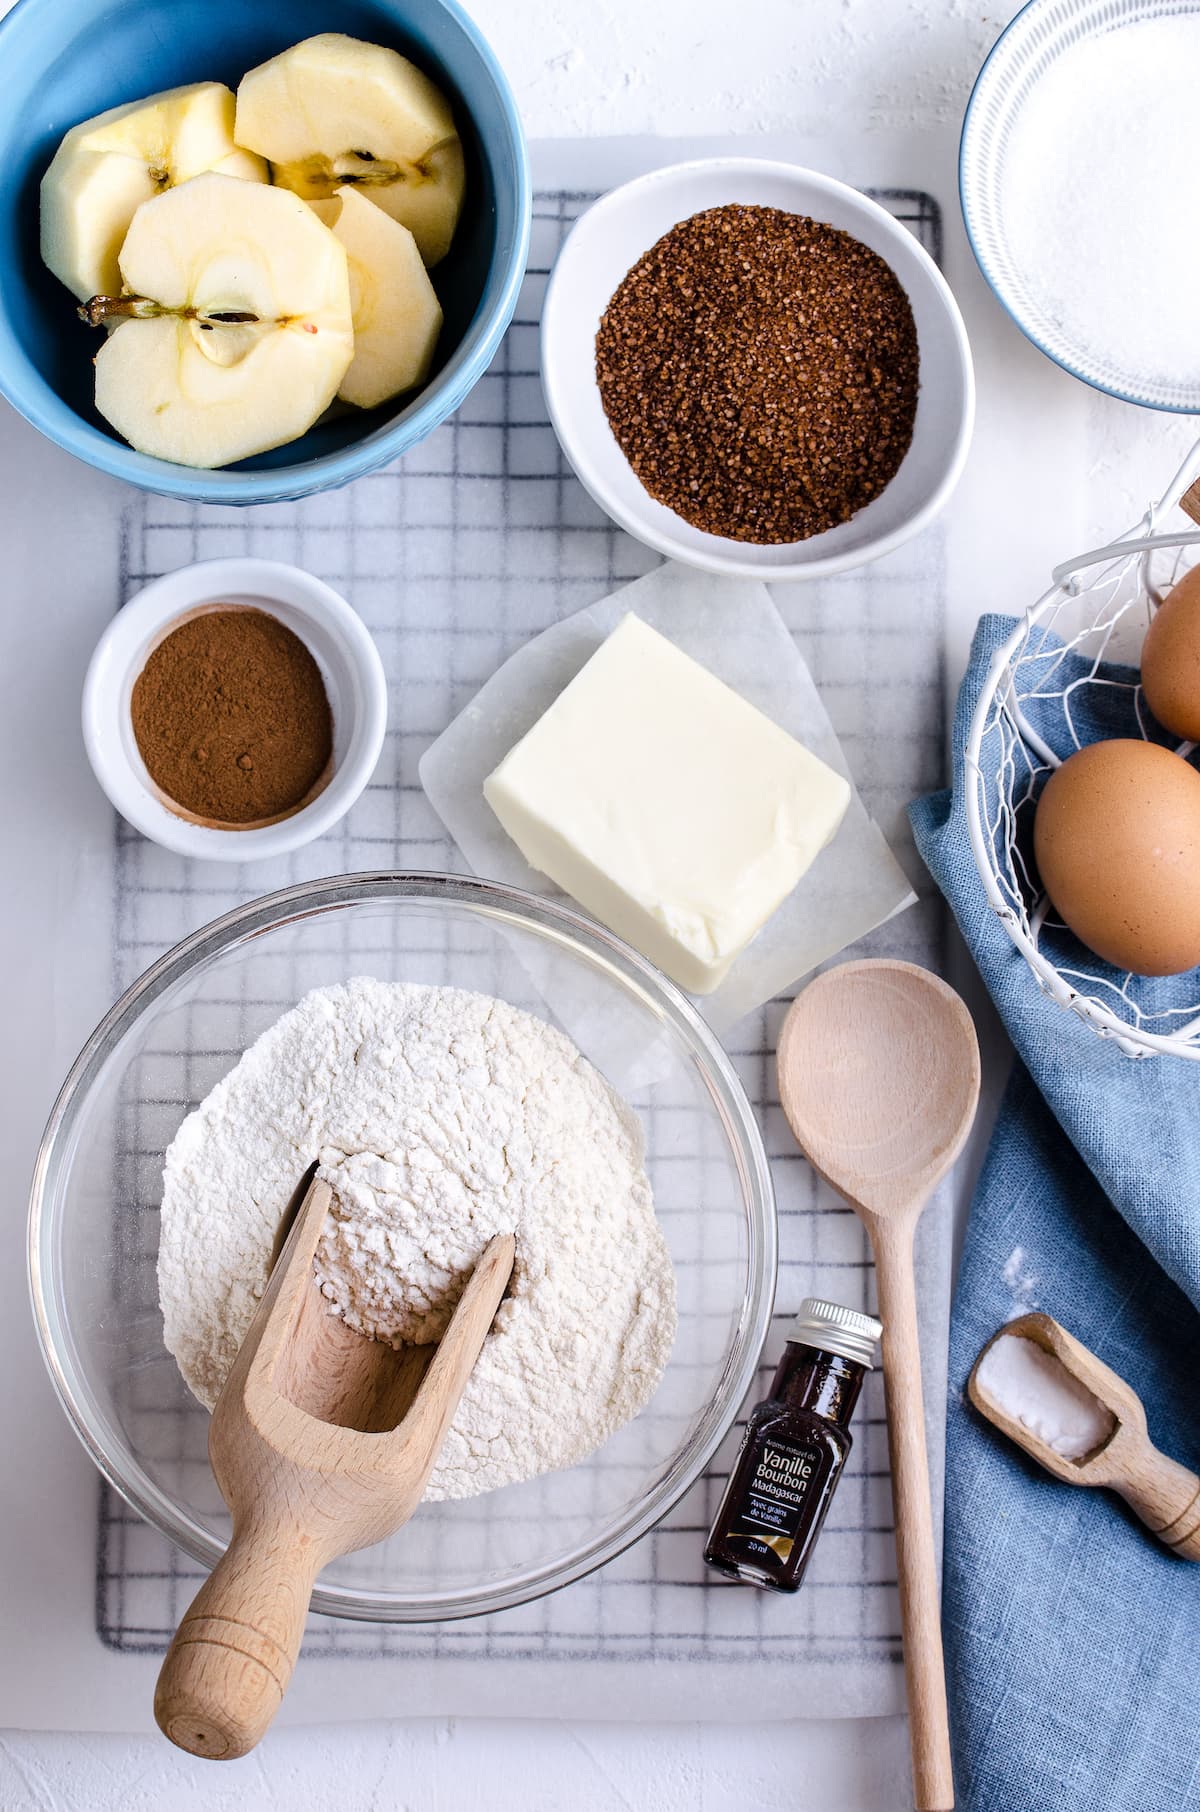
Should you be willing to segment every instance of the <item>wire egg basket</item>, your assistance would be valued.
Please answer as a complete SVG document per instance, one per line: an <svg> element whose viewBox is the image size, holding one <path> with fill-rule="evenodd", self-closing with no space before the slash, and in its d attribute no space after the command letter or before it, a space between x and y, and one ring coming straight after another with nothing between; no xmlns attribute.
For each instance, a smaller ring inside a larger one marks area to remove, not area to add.
<svg viewBox="0 0 1200 1812"><path fill-rule="evenodd" d="M990 904L1044 992L1132 1058L1169 1054L1200 1061L1200 968L1182 976L1150 978L1121 972L1094 955L1059 920L1038 880L1032 857L1032 830L1038 795L1048 775L1085 742L1118 735L1161 742L1187 760L1197 745L1168 737L1146 708L1136 663L1152 613L1175 582L1200 558L1200 529L1164 527L1186 496L1186 509L1200 508L1200 444L1196 445L1160 500L1122 537L1055 568L1051 586L994 654L970 725L965 754L967 815L972 851Z"/></svg>

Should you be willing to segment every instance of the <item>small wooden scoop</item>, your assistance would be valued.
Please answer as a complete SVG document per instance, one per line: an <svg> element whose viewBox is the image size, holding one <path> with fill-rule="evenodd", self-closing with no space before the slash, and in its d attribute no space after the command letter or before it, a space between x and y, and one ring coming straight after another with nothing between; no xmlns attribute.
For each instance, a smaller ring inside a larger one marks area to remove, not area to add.
<svg viewBox="0 0 1200 1812"><path fill-rule="evenodd" d="M1149 1439L1144 1407L1135 1390L1049 1315L1038 1312L1024 1315L998 1330L981 1350L968 1381L968 1395L976 1409L1062 1483L1111 1489L1120 1494L1150 1531L1183 1558L1200 1561L1200 1477L1158 1450ZM1063 1456L981 1390L977 1373L986 1353L1004 1334L1026 1338L1054 1356L1115 1419L1116 1428L1100 1446L1077 1460Z"/></svg>
<svg viewBox="0 0 1200 1812"><path fill-rule="evenodd" d="M816 1171L845 1199L863 1221L872 1243L883 1337L882 1342L915 1802L918 1812L950 1812L954 1798L921 1380L913 1253L915 1226L930 1194L960 1153L975 1115L980 1083L979 1055L973 1025L965 1005L949 986L922 968L896 961L860 961L842 965L821 975L797 997L785 1022L777 1051L780 1101L795 1137Z"/></svg>
<svg viewBox="0 0 1200 1812"><path fill-rule="evenodd" d="M174 1744L203 1758L230 1759L245 1755L261 1739L281 1702L298 1653L314 1581L328 1561L388 1537L413 1514L512 1273L516 1242L508 1235L493 1239L481 1257L438 1348L400 1350L366 1338L332 1315L312 1276L314 1255L330 1201L329 1186L315 1180L308 1189L214 1411L208 1440L211 1465L234 1522L231 1544L183 1619L159 1674L154 1710L159 1727Z"/></svg>

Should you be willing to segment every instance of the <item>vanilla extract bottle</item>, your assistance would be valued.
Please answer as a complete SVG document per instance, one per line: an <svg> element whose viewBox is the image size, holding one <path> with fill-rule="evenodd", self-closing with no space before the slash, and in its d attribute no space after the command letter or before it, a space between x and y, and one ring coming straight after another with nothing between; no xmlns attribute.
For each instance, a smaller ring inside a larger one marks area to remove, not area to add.
<svg viewBox="0 0 1200 1812"><path fill-rule="evenodd" d="M783 1593L797 1591L853 1443L848 1427L866 1371L873 1368L882 1325L873 1317L822 1299L807 1298L792 1326L767 1399L751 1413L742 1445L703 1552L706 1563L733 1578Z"/></svg>

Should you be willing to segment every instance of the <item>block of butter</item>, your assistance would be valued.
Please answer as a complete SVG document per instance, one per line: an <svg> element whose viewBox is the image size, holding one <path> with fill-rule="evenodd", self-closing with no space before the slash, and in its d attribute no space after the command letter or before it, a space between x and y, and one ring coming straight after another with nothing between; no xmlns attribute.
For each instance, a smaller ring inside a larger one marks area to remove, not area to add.
<svg viewBox="0 0 1200 1812"><path fill-rule="evenodd" d="M634 616L628 614L549 708L484 782L485 798L527 861L688 990L702 995L717 988L736 958L796 885L835 833L851 798L849 783L678 647Z"/></svg>

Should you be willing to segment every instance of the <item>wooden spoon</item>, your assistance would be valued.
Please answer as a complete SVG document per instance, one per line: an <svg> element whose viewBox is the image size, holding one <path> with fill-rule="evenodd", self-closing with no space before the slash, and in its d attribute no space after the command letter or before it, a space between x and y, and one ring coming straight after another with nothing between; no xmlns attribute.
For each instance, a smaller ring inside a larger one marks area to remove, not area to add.
<svg viewBox="0 0 1200 1812"><path fill-rule="evenodd" d="M1035 1311L1018 1318L997 1331L981 1350L968 1382L968 1396L978 1410L1057 1479L1073 1485L1111 1488L1122 1496L1146 1526L1181 1558L1200 1561L1200 1476L1158 1450L1149 1439L1143 1403L1132 1387L1049 1315ZM1103 1443L1077 1460L1064 1456L1008 1412L981 1388L978 1377L980 1363L995 1341L1006 1334L1031 1340L1055 1357L1115 1419L1115 1429Z"/></svg>
<svg viewBox="0 0 1200 1812"><path fill-rule="evenodd" d="M227 1760L244 1755L261 1739L281 1702L298 1653L314 1579L331 1559L387 1538L413 1514L512 1273L516 1245L511 1234L493 1239L481 1257L437 1349L400 1349L365 1338L332 1314L313 1277L313 1259L331 1197L327 1184L315 1180L308 1189L214 1411L209 1436L210 1461L233 1520L232 1540L180 1625L160 1671L154 1706L157 1723L174 1744L199 1756Z"/></svg>
<svg viewBox="0 0 1200 1812"><path fill-rule="evenodd" d="M917 1812L950 1812L954 1797L922 1395L913 1256L915 1225L931 1193L961 1151L976 1112L980 1082L978 1046L968 1010L949 986L925 970L899 961L860 961L840 966L819 976L795 1001L783 1026L777 1058L780 1100L793 1133L816 1171L843 1197L863 1221L874 1249L880 1315L884 1325L882 1344L915 1798Z"/></svg>

